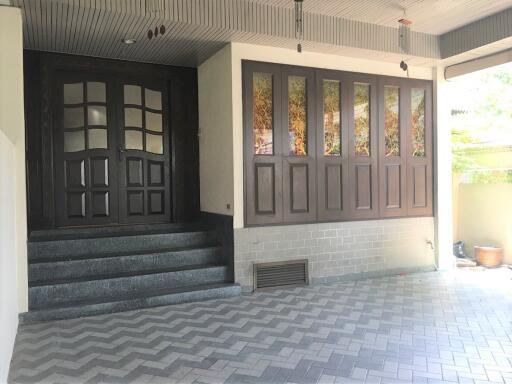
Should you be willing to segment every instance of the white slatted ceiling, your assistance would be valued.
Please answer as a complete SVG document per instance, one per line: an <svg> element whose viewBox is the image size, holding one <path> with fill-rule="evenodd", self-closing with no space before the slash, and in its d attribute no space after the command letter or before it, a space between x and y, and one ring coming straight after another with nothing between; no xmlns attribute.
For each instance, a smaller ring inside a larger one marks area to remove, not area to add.
<svg viewBox="0 0 512 384"><path fill-rule="evenodd" d="M294 15L289 3L278 0L167 0L165 12L145 14L144 0L14 0L15 4L22 7L25 20L24 29L25 47L31 49L148 62L189 66L196 66L229 41L248 42L294 49L296 43L294 35ZM372 1L396 11L396 5L391 5L390 0L336 1L317 0L334 14L307 13L305 23L305 48L312 51L327 52L351 53L360 57L376 57L374 50L385 54L380 56L382 60L395 61L398 56L397 28L382 26L337 17L341 11L351 14L366 7L369 16L375 7L367 7ZM412 64L429 63L440 57L438 36L421 33L412 33ZM148 40L146 36L147 30L163 24L167 27L165 36ZM134 38L139 41L130 47L120 42L124 38ZM418 0L410 0L410 4L425 3ZM305 0L312 11L312 0ZM383 8L380 13L392 12ZM471 0L445 0L458 2Z"/></svg>
<svg viewBox="0 0 512 384"><path fill-rule="evenodd" d="M396 26L397 21L403 14L403 8L407 9L407 17L413 20L413 27L415 31L439 35L447 32L492 14L499 12L512 6L512 0L342 0L304 0L303 5L305 11L315 13L330 15L337 17L362 21L379 25ZM254 0L264 4L292 9L293 0Z"/></svg>

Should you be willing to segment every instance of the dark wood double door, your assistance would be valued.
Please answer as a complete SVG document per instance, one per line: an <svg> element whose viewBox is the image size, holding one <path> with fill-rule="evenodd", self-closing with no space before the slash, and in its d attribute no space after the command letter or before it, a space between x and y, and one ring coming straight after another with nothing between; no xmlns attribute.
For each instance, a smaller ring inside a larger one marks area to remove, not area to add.
<svg viewBox="0 0 512 384"><path fill-rule="evenodd" d="M113 76L66 72L59 75L54 87L53 117L54 137L55 200L57 226L96 225L167 222L171 219L170 176L169 114L168 87L166 81L151 81L135 78L117 78Z"/></svg>

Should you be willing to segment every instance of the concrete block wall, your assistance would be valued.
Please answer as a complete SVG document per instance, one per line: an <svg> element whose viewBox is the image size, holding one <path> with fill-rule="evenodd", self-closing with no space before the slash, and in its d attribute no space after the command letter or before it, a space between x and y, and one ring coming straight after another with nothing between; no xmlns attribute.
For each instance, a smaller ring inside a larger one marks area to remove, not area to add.
<svg viewBox="0 0 512 384"><path fill-rule="evenodd" d="M241 284L245 292L253 289L253 263L299 259L308 258L310 277L313 283L318 282L395 273L403 271L424 270L434 270L435 259L433 247L434 237L434 219L430 217L413 218L293 225L243 228L234 230L235 281ZM432 241L432 246L426 242Z"/></svg>

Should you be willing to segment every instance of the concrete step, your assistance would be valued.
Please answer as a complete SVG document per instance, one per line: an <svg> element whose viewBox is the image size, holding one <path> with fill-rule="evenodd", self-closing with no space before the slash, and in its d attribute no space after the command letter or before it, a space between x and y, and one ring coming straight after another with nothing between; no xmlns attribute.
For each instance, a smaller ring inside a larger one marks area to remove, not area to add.
<svg viewBox="0 0 512 384"><path fill-rule="evenodd" d="M71 301L61 305L45 306L44 308L36 309L20 315L20 321L22 324L65 319L97 315L152 307L177 304L189 302L231 297L241 295L241 287L237 284L202 284L183 288L172 288L149 290L121 295L107 295L90 299Z"/></svg>
<svg viewBox="0 0 512 384"><path fill-rule="evenodd" d="M29 310L61 305L75 301L85 300L97 297L138 294L144 291L162 289L185 288L197 285L225 283L231 281L231 275L228 267L223 265L203 265L189 267L152 270L139 270L135 272L104 276L96 276L94 280L88 278L80 279L47 281L41 284L29 284Z"/></svg>
<svg viewBox="0 0 512 384"><path fill-rule="evenodd" d="M177 268L191 266L223 264L222 246L209 246L198 248L175 248L123 253L118 252L101 254L97 256L68 259L68 258L41 259L30 263L28 272L30 285L42 285L52 281L57 277L62 280L91 278L96 280L97 276L116 275L126 273L134 273L138 271Z"/></svg>
<svg viewBox="0 0 512 384"><path fill-rule="evenodd" d="M172 223L150 224L133 224L105 226L95 226L60 228L56 229L31 231L28 239L32 242L59 240L66 240L92 238L105 237L114 237L126 235L127 236L131 235L157 233L167 232L168 233L192 231L206 229L203 224L195 222L189 223Z"/></svg>
<svg viewBox="0 0 512 384"><path fill-rule="evenodd" d="M28 247L29 263L41 260L49 261L53 259L57 260L90 257L98 257L105 254L116 252L126 252L137 253L143 251L149 251L161 249L193 247L200 247L218 242L217 232L213 230L202 230L183 232L174 232L170 233L165 230L155 233L151 233L92 238L34 241L28 242Z"/></svg>

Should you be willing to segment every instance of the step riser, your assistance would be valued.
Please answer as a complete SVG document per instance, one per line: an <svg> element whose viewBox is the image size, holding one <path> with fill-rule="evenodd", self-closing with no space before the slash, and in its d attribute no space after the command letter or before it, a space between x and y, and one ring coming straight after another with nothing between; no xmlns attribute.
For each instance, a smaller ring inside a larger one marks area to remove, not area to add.
<svg viewBox="0 0 512 384"><path fill-rule="evenodd" d="M241 289L239 285L231 285L224 287L214 288L197 291L183 292L124 301L97 304L85 305L80 307L62 308L54 308L50 310L33 311L23 314L21 318L21 323L25 324L30 323L83 317L137 309L176 304L205 300L233 297L241 295Z"/></svg>
<svg viewBox="0 0 512 384"><path fill-rule="evenodd" d="M161 232L181 232L198 230L200 223L164 223L162 224L138 224L111 226L91 227L83 227L61 228L57 229L32 231L30 234L30 241L53 241L63 239L75 239L95 237L121 236L136 235L150 231Z"/></svg>
<svg viewBox="0 0 512 384"><path fill-rule="evenodd" d="M110 252L122 252L152 250L162 248L203 246L215 242L217 239L216 233L212 231L206 232L193 232L173 233L115 237L51 241L39 242L29 242L28 247L29 261L33 261L43 259L60 258L64 256L80 256L109 253Z"/></svg>
<svg viewBox="0 0 512 384"><path fill-rule="evenodd" d="M104 258L29 264L29 283L42 283L56 279L68 279L89 277L94 278L100 275L104 275L115 274L145 270L155 270L159 268L177 268L185 266L222 264L222 252L220 248L216 247L211 247L175 252L163 252L137 255L106 257Z"/></svg>
<svg viewBox="0 0 512 384"><path fill-rule="evenodd" d="M30 309L42 308L47 305L53 305L66 303L81 299L91 298L108 295L124 294L139 290L143 290L184 287L205 284L221 283L229 280L228 267L217 267L159 273L148 275L142 275L116 278L92 281L76 282L72 283L33 287L29 288L29 305Z"/></svg>

